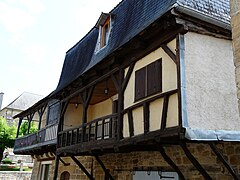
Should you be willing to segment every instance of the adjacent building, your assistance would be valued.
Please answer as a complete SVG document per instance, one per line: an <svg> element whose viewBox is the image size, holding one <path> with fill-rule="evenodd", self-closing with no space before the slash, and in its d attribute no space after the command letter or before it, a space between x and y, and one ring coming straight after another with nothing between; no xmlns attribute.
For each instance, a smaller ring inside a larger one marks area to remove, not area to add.
<svg viewBox="0 0 240 180"><path fill-rule="evenodd" d="M9 125L14 125L12 124L18 125L18 124L13 118L14 116L30 107L43 98L43 96L41 95L31 93L27 92L23 92L22 94L9 104L5 107L0 110L0 116L4 117ZM0 93L1 99L1 105L3 98L3 93Z"/></svg>
<svg viewBox="0 0 240 180"><path fill-rule="evenodd" d="M39 131L16 139L14 152L20 154L31 154L35 159L35 164L32 179L133 179L162 179L239 179L240 167L240 122L236 90L231 33L229 0L170 0L166 1L152 0L135 1L131 0L124 0L108 13L102 13L93 28L75 45L67 51L60 79L57 88L48 96L15 117L19 119L19 127L24 119L28 120L30 129L31 121L39 120Z"/></svg>

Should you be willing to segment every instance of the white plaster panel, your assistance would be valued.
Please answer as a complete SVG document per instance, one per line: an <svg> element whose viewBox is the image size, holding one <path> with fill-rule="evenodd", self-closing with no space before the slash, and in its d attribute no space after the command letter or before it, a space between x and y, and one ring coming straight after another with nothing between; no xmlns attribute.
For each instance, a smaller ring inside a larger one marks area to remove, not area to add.
<svg viewBox="0 0 240 180"><path fill-rule="evenodd" d="M188 121L189 127L193 128L213 130L240 130L240 123L237 102L235 78L233 59L233 55L231 41L190 32L185 35L185 60L186 68L185 66L186 78L186 98L187 104L186 104L188 115Z"/></svg>
<svg viewBox="0 0 240 180"><path fill-rule="evenodd" d="M150 118L149 130L152 131L159 130L161 126L162 111L163 107L163 98L159 99L151 103L150 102L149 109L150 111L149 115L150 113L150 117L149 120Z"/></svg>
<svg viewBox="0 0 240 180"><path fill-rule="evenodd" d="M167 117L166 126L167 128L172 127L178 126L178 95L177 93L175 94L170 96L169 99L168 108Z"/></svg>
<svg viewBox="0 0 240 180"><path fill-rule="evenodd" d="M144 124L143 111L143 107L138 107L140 108L137 108L132 111L133 113L133 119L134 131L134 135L136 135L143 134L144 132Z"/></svg>
<svg viewBox="0 0 240 180"><path fill-rule="evenodd" d="M124 114L123 121L123 136L124 138L129 137L130 137L129 130L128 115L126 114Z"/></svg>

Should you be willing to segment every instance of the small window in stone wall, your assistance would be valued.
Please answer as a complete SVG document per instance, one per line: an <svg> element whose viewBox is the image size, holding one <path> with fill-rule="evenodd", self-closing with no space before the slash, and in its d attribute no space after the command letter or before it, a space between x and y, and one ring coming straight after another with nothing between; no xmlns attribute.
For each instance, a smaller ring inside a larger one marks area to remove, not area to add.
<svg viewBox="0 0 240 180"><path fill-rule="evenodd" d="M63 171L65 172L61 173L60 180L70 180L70 173L67 171Z"/></svg>
<svg viewBox="0 0 240 180"><path fill-rule="evenodd" d="M135 101L139 100L152 95L158 93L162 91L162 59L160 59L140 69L135 72Z"/></svg>

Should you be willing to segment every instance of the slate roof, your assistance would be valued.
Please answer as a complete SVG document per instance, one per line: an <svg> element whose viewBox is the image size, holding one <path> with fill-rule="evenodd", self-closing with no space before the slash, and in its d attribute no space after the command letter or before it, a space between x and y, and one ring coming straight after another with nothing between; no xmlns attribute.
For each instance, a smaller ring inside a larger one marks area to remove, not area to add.
<svg viewBox="0 0 240 180"><path fill-rule="evenodd" d="M24 92L12 102L4 108L3 109L7 108L10 109L21 110L25 110L30 107L34 105L36 103L44 97L41 95L39 95L27 92Z"/></svg>
<svg viewBox="0 0 240 180"><path fill-rule="evenodd" d="M110 13L113 14L113 24L109 38L108 45L96 53L94 53L95 47L97 43L98 33L98 28L94 27L90 30L88 34L84 37L73 47L66 53L66 55L62 71L58 85L54 93L55 94L68 85L73 81L79 77L116 50L117 49L126 43L143 30L171 9L175 7L183 7L194 11L202 15L205 15L214 19L221 22L229 24L230 18L229 0L124 0L116 6Z"/></svg>

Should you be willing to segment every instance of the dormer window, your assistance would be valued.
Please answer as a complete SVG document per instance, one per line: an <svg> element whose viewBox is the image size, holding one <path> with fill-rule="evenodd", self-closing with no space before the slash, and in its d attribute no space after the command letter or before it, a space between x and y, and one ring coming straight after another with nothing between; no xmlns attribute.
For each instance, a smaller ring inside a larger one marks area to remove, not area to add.
<svg viewBox="0 0 240 180"><path fill-rule="evenodd" d="M101 39L100 37L101 41L101 48L105 46L107 43L109 35L110 29L110 18L109 16L101 27Z"/></svg>
<svg viewBox="0 0 240 180"><path fill-rule="evenodd" d="M96 26L99 30L99 34L98 39L95 50L95 54L97 52L108 44L109 37L111 29L112 23L112 19L110 18L112 18L111 14L107 13L102 13L97 23L96 22Z"/></svg>

